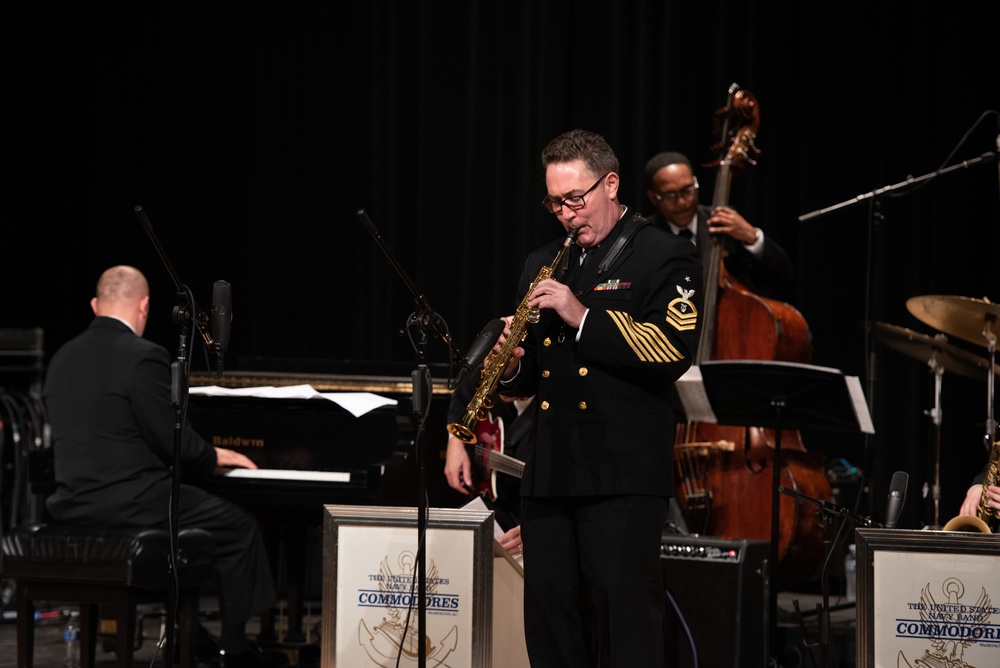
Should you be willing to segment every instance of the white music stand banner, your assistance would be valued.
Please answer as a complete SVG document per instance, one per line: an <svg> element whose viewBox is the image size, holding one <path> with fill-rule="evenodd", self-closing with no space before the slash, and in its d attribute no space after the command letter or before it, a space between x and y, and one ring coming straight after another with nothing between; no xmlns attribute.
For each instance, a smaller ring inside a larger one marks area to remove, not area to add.
<svg viewBox="0 0 1000 668"><path fill-rule="evenodd" d="M856 534L858 566L857 627L857 667L862 668L886 668L966 666L980 668L1000 665L1000 536L979 533L858 528Z"/></svg>
<svg viewBox="0 0 1000 668"><path fill-rule="evenodd" d="M426 632L421 634L418 628L417 508L399 507L324 505L321 668L411 667L418 666L420 638L425 644L425 666L490 666L492 653L493 571L493 511L428 508L426 540L425 607Z"/></svg>

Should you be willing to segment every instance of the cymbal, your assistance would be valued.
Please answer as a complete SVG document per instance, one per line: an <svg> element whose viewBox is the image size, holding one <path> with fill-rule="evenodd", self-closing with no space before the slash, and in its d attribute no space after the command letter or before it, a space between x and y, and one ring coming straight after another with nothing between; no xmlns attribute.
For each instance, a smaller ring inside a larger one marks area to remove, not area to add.
<svg viewBox="0 0 1000 668"><path fill-rule="evenodd" d="M985 347L990 347L984 331L986 323L990 322L993 336L997 336L1000 317L1000 304L995 304L988 301L958 296L926 295L908 299L906 305L911 314L926 324L945 333Z"/></svg>
<svg viewBox="0 0 1000 668"><path fill-rule="evenodd" d="M946 371L977 379L988 379L989 361L958 348L943 340L932 337L904 328L876 321L872 327L875 338L898 351L929 364L934 359ZM1000 374L995 368L994 372Z"/></svg>

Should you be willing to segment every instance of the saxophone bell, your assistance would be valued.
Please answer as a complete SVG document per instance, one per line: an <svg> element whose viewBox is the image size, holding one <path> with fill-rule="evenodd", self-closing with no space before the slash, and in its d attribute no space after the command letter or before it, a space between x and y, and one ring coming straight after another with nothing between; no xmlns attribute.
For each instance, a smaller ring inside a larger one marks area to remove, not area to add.
<svg viewBox="0 0 1000 668"><path fill-rule="evenodd" d="M942 528L943 531L954 531L991 534L992 532L989 526L984 520L977 516L971 516L959 515L948 521Z"/></svg>

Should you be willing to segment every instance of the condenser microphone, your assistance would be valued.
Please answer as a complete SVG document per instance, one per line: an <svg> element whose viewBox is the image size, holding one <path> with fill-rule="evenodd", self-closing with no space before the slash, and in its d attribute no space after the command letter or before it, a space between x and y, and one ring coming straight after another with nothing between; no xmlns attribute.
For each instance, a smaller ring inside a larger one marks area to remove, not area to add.
<svg viewBox="0 0 1000 668"><path fill-rule="evenodd" d="M231 284L226 281L220 280L214 283L210 319L211 334L213 341L213 349L216 359L216 375L221 377L223 370L225 353L228 347L231 332L232 312Z"/></svg>
<svg viewBox="0 0 1000 668"><path fill-rule="evenodd" d="M903 471L896 471L893 475L888 496L886 510L886 520L883 528L895 529L898 522L905 502L908 479L908 474Z"/></svg>
<svg viewBox="0 0 1000 668"><path fill-rule="evenodd" d="M471 371L478 368L483 362L504 331L506 324L502 319L496 319L488 323L477 335L466 353L460 361L460 368L452 388L457 388L466 375Z"/></svg>

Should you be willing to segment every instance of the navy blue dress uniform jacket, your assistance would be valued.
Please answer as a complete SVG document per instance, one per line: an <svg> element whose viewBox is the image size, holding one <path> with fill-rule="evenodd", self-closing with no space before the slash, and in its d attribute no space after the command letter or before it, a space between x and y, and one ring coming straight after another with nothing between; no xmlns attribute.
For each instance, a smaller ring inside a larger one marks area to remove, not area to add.
<svg viewBox="0 0 1000 668"><path fill-rule="evenodd" d="M171 361L166 349L133 333L126 324L109 317L96 317L87 329L56 352L48 367L43 393L52 430L57 489L45 504L56 523L101 528L169 528L176 413L171 403ZM277 601L273 578L255 517L239 506L189 482L203 482L212 475L216 462L215 449L185 423L182 434L181 457L182 483L179 488L178 528L200 527L210 532L213 539L216 580L223 609L220 648L237 652L245 642L244 625L251 616L273 607Z"/></svg>
<svg viewBox="0 0 1000 668"><path fill-rule="evenodd" d="M598 247L589 250L585 265L578 267L579 248L574 247L563 280L589 310L578 342L577 330L567 327L553 310L544 309L539 322L528 327L519 373L503 391L518 396L535 394L538 408L535 446L525 468L521 496L642 495L673 496L673 414L668 398L671 384L691 366L697 348L701 303L702 269L694 244L649 224L645 220L627 213ZM543 266L552 264L564 237L529 254L519 283L519 303ZM624 229L631 225L639 227L634 237L607 267L600 266Z"/></svg>
<svg viewBox="0 0 1000 668"><path fill-rule="evenodd" d="M60 349L51 360L44 389L48 413L54 432L56 492L47 500L48 510L59 523L128 527L166 526L172 481L170 469L174 456L174 409L170 402L170 358L164 347L134 334L125 324L113 318L96 317L87 330ZM194 480L205 481L211 477L217 459L213 448L185 424L181 448L182 470Z"/></svg>

